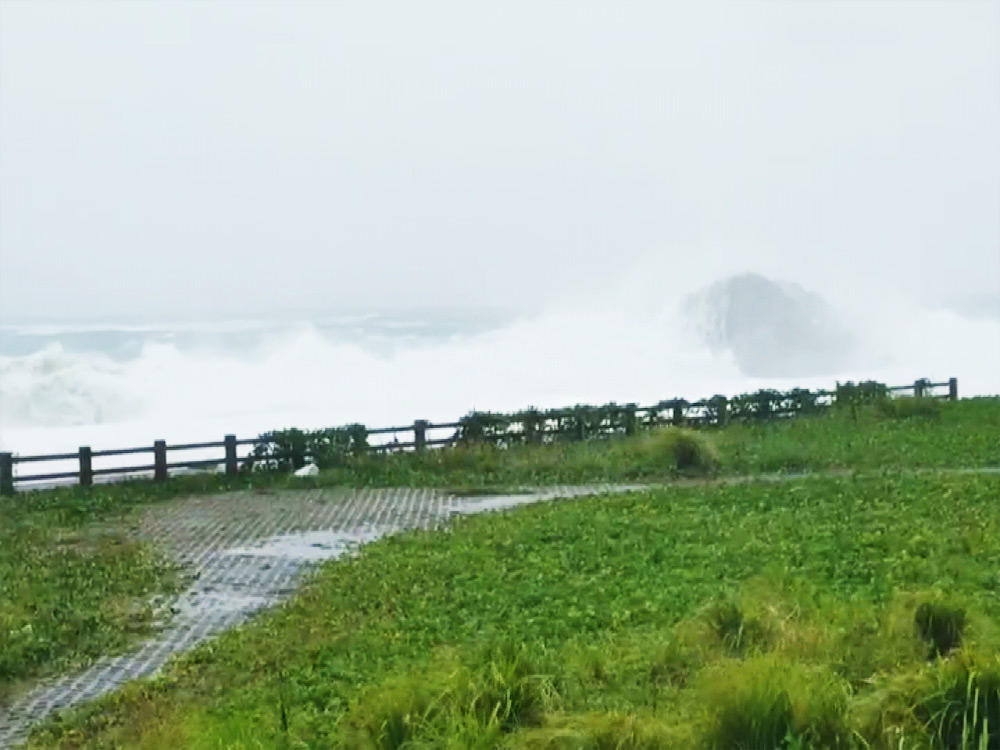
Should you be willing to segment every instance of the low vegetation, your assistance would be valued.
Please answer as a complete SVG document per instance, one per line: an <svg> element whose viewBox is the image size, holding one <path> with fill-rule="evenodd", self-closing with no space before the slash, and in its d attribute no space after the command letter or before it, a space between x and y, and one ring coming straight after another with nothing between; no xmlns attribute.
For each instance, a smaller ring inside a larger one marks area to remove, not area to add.
<svg viewBox="0 0 1000 750"><path fill-rule="evenodd" d="M0 701L26 679L75 668L103 654L119 650L151 630L155 613L150 596L169 591L177 579L175 568L148 547L130 540L112 526L99 523L106 516L81 496L70 503L59 502L56 495L47 493L0 500Z"/></svg>
<svg viewBox="0 0 1000 750"><path fill-rule="evenodd" d="M435 748L892 747L995 748L1000 740L1000 479L991 475L892 475L666 488L549 504L461 520L448 533L414 532L373 543L359 557L327 565L289 604L180 658L160 679L138 683L35 734L35 747L316 747Z"/></svg>
<svg viewBox="0 0 1000 750"><path fill-rule="evenodd" d="M665 427L633 437L502 447L472 443L448 450L352 457L312 478L297 480L304 486L345 485L358 486L506 487L520 485L606 481L665 481L681 475L739 475L837 470L881 470L935 468L967 468L1000 465L1000 398L940 402L927 399L897 399L887 403L919 404L915 406L884 406L884 401L812 416L691 431ZM666 444L685 444L694 452L689 461Z"/></svg>
<svg viewBox="0 0 1000 750"><path fill-rule="evenodd" d="M837 476L732 485L699 484L548 506L460 522L449 534L412 534L370 545L359 559L329 565L291 605L194 652L155 683L142 683L35 736L38 746L252 746L561 747L768 746L780 734L780 747L997 747L997 642L992 623L1000 622L998 478L959 471L1000 465L1000 398L945 402L905 399L859 403L815 416L693 430L665 427L627 437L535 445L468 444L423 454L357 455L308 478L257 472L28 493L0 500L0 701L32 680L123 648L155 625L151 596L171 592L179 576L165 560L120 532L131 508L182 494L263 486L432 486L465 490L582 482L668 482L683 477L842 472Z"/></svg>

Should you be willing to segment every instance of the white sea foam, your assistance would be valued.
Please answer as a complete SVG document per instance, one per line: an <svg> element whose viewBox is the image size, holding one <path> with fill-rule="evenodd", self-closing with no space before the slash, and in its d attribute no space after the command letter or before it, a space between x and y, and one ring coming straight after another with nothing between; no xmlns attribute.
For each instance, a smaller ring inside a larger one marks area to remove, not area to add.
<svg viewBox="0 0 1000 750"><path fill-rule="evenodd" d="M0 357L0 447L24 454L74 450L79 444L102 448L149 444L158 437L173 442L215 440L232 431L244 438L287 425L312 428L356 421L373 426L404 424L418 418L452 420L472 409L507 410L530 406L549 407L584 402L651 402L676 396L694 398L720 393L730 394L766 387L828 387L838 380L873 378L903 384L918 377L959 378L963 394L1000 392L1000 321L986 319L972 320L947 311L920 310L904 300L883 295L863 299L831 300L853 311L844 321L864 344L850 370L803 377L765 378L744 376L729 351L712 351L697 336L679 310L683 293L667 294L646 282L626 285L553 305L547 312L485 332L422 339L381 350L365 346L364 340L341 340L308 323L290 327L261 326L259 344L248 349L184 348L168 340L146 341L135 356L119 360L94 352L71 352L55 343L29 355Z"/></svg>

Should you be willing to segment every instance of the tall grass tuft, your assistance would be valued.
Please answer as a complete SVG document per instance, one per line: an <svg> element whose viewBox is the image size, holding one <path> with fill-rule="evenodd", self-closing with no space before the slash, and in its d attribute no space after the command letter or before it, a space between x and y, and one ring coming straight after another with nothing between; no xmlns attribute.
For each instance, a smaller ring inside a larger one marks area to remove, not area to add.
<svg viewBox="0 0 1000 750"><path fill-rule="evenodd" d="M684 428L670 426L656 429L644 437L640 444L641 452L648 458L664 467L680 471L705 471L717 467L719 462L719 454L712 440L706 433Z"/></svg>
<svg viewBox="0 0 1000 750"><path fill-rule="evenodd" d="M436 747L440 741L460 739L460 746L494 746L493 741L521 728L539 725L558 698L551 679L524 644L504 642L485 648L471 665L457 661L447 653L421 673L395 677L371 689L351 710L345 721L353 747L368 747L389 750L406 747Z"/></svg>
<svg viewBox="0 0 1000 750"><path fill-rule="evenodd" d="M847 748L852 746L852 734L847 724L848 687L830 672L768 655L741 661L724 662L708 670L701 684L701 696L713 717L706 738L710 747L752 750L791 747Z"/></svg>
<svg viewBox="0 0 1000 750"><path fill-rule="evenodd" d="M933 746L953 750L1000 750L1000 656L994 655L991 663L979 666L970 657L959 657L949 663L942 663L936 671L934 690L917 704L915 712L924 722Z"/></svg>
<svg viewBox="0 0 1000 750"><path fill-rule="evenodd" d="M374 748L378 750L395 750L404 746L425 732L441 718L443 705L452 686L427 675L408 675L385 683L370 691L354 706L346 721L352 746Z"/></svg>
<svg viewBox="0 0 1000 750"><path fill-rule="evenodd" d="M507 641L493 645L486 649L480 659L481 666L467 685L468 691L463 708L485 726L497 726L504 731L511 731L521 726L538 724L555 699L555 691L552 682L543 669L529 654L525 645Z"/></svg>
<svg viewBox="0 0 1000 750"><path fill-rule="evenodd" d="M748 650L766 647L769 637L766 626L760 620L746 615L738 602L731 600L724 600L708 607L705 613L706 620L727 651L734 655L742 655Z"/></svg>
<svg viewBox="0 0 1000 750"><path fill-rule="evenodd" d="M961 644L966 624L966 614L964 609L935 602L924 602L916 610L914 617L917 634L931 649L931 658L947 655Z"/></svg>

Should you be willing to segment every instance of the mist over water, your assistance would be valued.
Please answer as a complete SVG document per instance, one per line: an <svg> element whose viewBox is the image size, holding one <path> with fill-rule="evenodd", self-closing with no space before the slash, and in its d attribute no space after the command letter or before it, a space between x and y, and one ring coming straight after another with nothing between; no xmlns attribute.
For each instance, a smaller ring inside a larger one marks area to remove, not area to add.
<svg viewBox="0 0 1000 750"><path fill-rule="evenodd" d="M468 310L417 310L314 317L310 320L212 320L180 324L6 325L0 339L0 447L24 454L69 451L82 444L102 448L148 445L156 438L176 442L219 440L226 432L249 438L269 429L293 426L311 428L361 422L373 427L408 424L417 419L454 420L470 410L511 410L533 405L542 408L607 401L648 403L676 396L694 399L719 393L731 395L759 388L829 387L839 380L876 379L893 384L958 377L962 395L1000 393L1000 320L917 305L903 296L866 294L855 286L817 294L804 283L758 275L734 275L691 287L657 284L655 269L640 266L602 285L554 300L539 312L523 316Z"/></svg>
<svg viewBox="0 0 1000 750"><path fill-rule="evenodd" d="M873 378L893 384L958 377L961 395L1000 392L1000 5L973 1L867 3L771 1L508 3L356 3L40 2L4 0L0 13L0 448L26 454L221 439L291 426L310 428L357 421L376 426L457 418L469 411L700 397Z"/></svg>

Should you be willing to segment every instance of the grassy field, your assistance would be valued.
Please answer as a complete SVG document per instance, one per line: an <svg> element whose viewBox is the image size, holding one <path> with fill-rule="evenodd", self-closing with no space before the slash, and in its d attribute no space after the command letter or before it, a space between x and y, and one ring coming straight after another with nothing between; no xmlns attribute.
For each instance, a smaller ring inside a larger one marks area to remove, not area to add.
<svg viewBox="0 0 1000 750"><path fill-rule="evenodd" d="M997 564L946 547L956 538L950 502L970 510L961 538L997 547L996 480L933 471L1000 465L1000 399L969 399L911 416L874 408L750 427L736 426L679 438L676 430L628 439L499 450L475 446L410 455L357 459L308 480L258 473L231 478L203 474L169 481L32 493L0 500L0 698L40 675L62 671L123 647L151 626L150 595L176 586L177 574L164 560L115 531L133 507L183 494L258 486L432 486L462 489L595 481L669 481L679 475L731 475L848 469L863 477L798 480L790 484L651 491L643 506L630 497L588 501L464 523L453 533L373 544L358 561L334 564L289 610L198 652L160 684L131 689L123 703L39 737L38 742L73 745L82 730L87 744L116 743L125 715L148 716L124 742L156 746L161 723L168 741L249 744L256 731L271 742L397 746L376 741L377 731L357 723L380 692L454 678L425 708L430 717L415 734L430 748L446 736L459 747L485 727L458 708L486 673L508 658L545 694L531 720L500 719L493 741L556 747L615 747L586 740L587 732L659 733L659 726L679 743L709 738L712 718L695 710L714 670L729 673L728 656L706 645L704 623L724 601L766 630L775 645L776 612L797 612L796 627L818 639L817 652L840 648L828 628L872 628L907 621L911 638L916 607L958 597L978 642L986 631L974 624L995 617ZM609 522L609 513L624 525L621 566L605 594L566 575L549 579L588 548L607 530L585 523L588 513ZM653 646L693 657L682 686L650 663L653 705L640 702L623 668ZM344 575L364 580L396 553L398 566L433 549L437 568L413 568L406 601L390 581L372 577L368 604L358 589L323 590L322 581ZM464 558L462 549L502 535L505 524L539 524L505 554L526 567L499 577L476 566L508 570L495 561ZM829 520L860 502L880 508L880 482L906 520L886 518L879 543L857 550L856 539L871 535L869 515L846 515L826 532L814 512ZM876 660L851 673L830 672L849 689L840 727L858 731L858 697L887 664ZM606 687L578 680L571 668L576 648L619 655L598 669L611 675ZM913 571L908 584L868 569L890 547ZM791 525L775 537L753 526L754 500L781 513L760 518L801 523L797 538ZM262 636L306 649L286 654L272 648L268 664L245 664ZM783 656L784 649L752 647L738 661L748 670ZM911 660L896 676L919 682L941 677L924 659L918 671ZM728 555L703 569L671 551L681 538L691 555ZM222 676L214 652L225 644L227 663L243 665L243 675ZM789 675L833 668L812 656L802 656ZM434 596L435 585L466 608L450 613ZM980 588L949 579L965 569L980 576ZM525 603L504 585L518 581L533 598ZM829 569L797 568L821 555ZM626 607L616 598L635 587L634 601ZM912 733L921 720L917 711L903 730ZM421 612L420 618L392 619L405 610ZM462 534L480 534L479 542L459 541ZM656 548L657 533L674 541ZM795 723L790 738L807 731ZM659 570L655 586L644 576Z"/></svg>
<svg viewBox="0 0 1000 750"><path fill-rule="evenodd" d="M140 683L35 735L34 746L141 747L727 747L995 747L1000 736L1000 478L988 476L886 476L659 489L530 507L511 513L463 519L448 533L412 533L371 544L359 558L329 564L291 603L194 651L153 682Z"/></svg>
<svg viewBox="0 0 1000 750"><path fill-rule="evenodd" d="M150 601L152 594L169 592L178 580L174 567L149 548L129 540L108 521L120 516L115 504L100 493L42 493L0 499L0 701L31 678L80 667L102 654L118 651L150 631L155 613Z"/></svg>
<svg viewBox="0 0 1000 750"><path fill-rule="evenodd" d="M627 439L556 443L543 446L521 446L503 450L475 445L446 451L359 458L307 480L297 480L301 485L498 487L522 485L603 481L665 481L681 473L755 474L765 472L795 472L837 469L950 468L1000 465L1000 398L962 400L954 403L932 402L930 413L903 416L874 407L753 425L732 425L723 429L708 428L703 431L714 448L709 465L678 467L666 446L647 436Z"/></svg>

